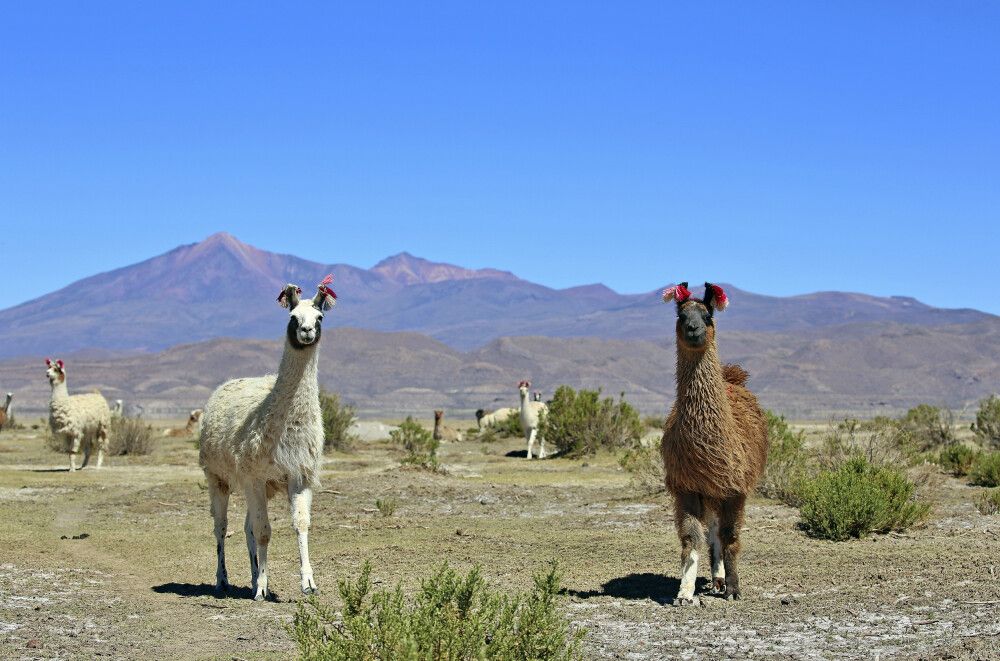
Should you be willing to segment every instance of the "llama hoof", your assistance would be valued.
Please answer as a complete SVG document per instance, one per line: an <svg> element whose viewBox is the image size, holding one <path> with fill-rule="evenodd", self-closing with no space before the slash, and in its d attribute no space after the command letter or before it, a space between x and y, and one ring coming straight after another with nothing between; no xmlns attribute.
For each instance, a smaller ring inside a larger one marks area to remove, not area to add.
<svg viewBox="0 0 1000 661"><path fill-rule="evenodd" d="M725 599L729 601L740 600L742 599L742 593L737 589L729 589L727 588L724 594Z"/></svg>
<svg viewBox="0 0 1000 661"><path fill-rule="evenodd" d="M724 578L714 578L712 586L709 590L709 593L715 595L723 595L726 590L726 584Z"/></svg>
<svg viewBox="0 0 1000 661"><path fill-rule="evenodd" d="M688 598L678 597L673 601L673 605L678 607L691 606L699 605L699 599L696 597Z"/></svg>
<svg viewBox="0 0 1000 661"><path fill-rule="evenodd" d="M228 582L217 582L214 589L217 594L223 594L229 592L229 586Z"/></svg>
<svg viewBox="0 0 1000 661"><path fill-rule="evenodd" d="M314 581L311 577L310 578L304 579L301 586L301 590L304 595L315 595L319 594L319 590Z"/></svg>

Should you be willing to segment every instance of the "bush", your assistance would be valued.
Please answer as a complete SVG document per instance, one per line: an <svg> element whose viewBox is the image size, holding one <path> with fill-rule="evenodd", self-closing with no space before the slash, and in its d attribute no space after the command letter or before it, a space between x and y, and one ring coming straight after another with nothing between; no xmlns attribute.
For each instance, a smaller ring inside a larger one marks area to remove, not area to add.
<svg viewBox="0 0 1000 661"><path fill-rule="evenodd" d="M899 422L901 430L909 435L909 439L916 452L924 451L955 441L952 429L953 419L952 412L948 409L944 409L926 404L922 404L910 409Z"/></svg>
<svg viewBox="0 0 1000 661"><path fill-rule="evenodd" d="M959 443L953 443L941 449L938 455L936 463L944 470L956 476L963 476L968 474L973 464L980 453L979 451L963 444Z"/></svg>
<svg viewBox="0 0 1000 661"><path fill-rule="evenodd" d="M971 483L979 486L994 487L1000 486L1000 451L981 453L975 460L969 473Z"/></svg>
<svg viewBox="0 0 1000 661"><path fill-rule="evenodd" d="M980 401L980 405L976 415L976 420L970 427L982 443L996 447L1000 446L1000 396L993 395Z"/></svg>
<svg viewBox="0 0 1000 661"><path fill-rule="evenodd" d="M382 516L387 518L392 516L395 512L399 502L394 498L388 498L386 499L377 499L375 502L376 507L381 515Z"/></svg>
<svg viewBox="0 0 1000 661"><path fill-rule="evenodd" d="M911 435L901 428L899 421L884 417L879 417L868 421L859 421L855 419L846 419L834 427L824 440L820 449L818 461L820 467L827 470L834 470L855 456L862 456L872 464L894 466L904 465L913 463L916 457Z"/></svg>
<svg viewBox="0 0 1000 661"><path fill-rule="evenodd" d="M562 385L557 389L545 415L540 422L539 434L548 442L554 444L560 452L570 456L577 456L594 453L600 448L618 449L637 445L643 433L643 426L638 412L620 396L617 402L612 398L600 399L601 391L583 390L576 392L570 386Z"/></svg>
<svg viewBox="0 0 1000 661"><path fill-rule="evenodd" d="M819 473L816 477L803 482L801 494L801 525L810 536L840 541L874 532L902 531L924 519L929 512L929 504L912 501L915 486L899 469L874 465L863 457L857 456L847 461L837 469Z"/></svg>
<svg viewBox="0 0 1000 661"><path fill-rule="evenodd" d="M477 438L483 443L494 443L498 441L499 437L495 429L491 427L486 427L478 431L478 435Z"/></svg>
<svg viewBox="0 0 1000 661"><path fill-rule="evenodd" d="M440 467L436 455L437 450L440 444L439 440L434 439L432 433L425 429L409 415L404 422L400 424L399 428L390 432L390 440L403 446L407 453L402 463L437 471Z"/></svg>
<svg viewBox="0 0 1000 661"><path fill-rule="evenodd" d="M112 418L109 433L109 454L114 456L127 455L147 455L153 451L155 443L151 426L147 425L140 417L116 416Z"/></svg>
<svg viewBox="0 0 1000 661"><path fill-rule="evenodd" d="M758 486L758 490L763 496L776 499L793 506L798 506L802 482L807 476L807 455L805 449L805 432L792 432L785 418L766 410L769 438L769 450L764 474Z"/></svg>
<svg viewBox="0 0 1000 661"><path fill-rule="evenodd" d="M649 447L636 446L627 450L619 459L619 465L632 475L633 486L646 493L655 493L665 490L665 480L662 456L660 452L661 441L657 441L653 446Z"/></svg>
<svg viewBox="0 0 1000 661"><path fill-rule="evenodd" d="M550 659L581 659L580 643L585 631L572 629L568 621L556 611L560 577L554 561L547 573L535 575L531 592L508 595L492 589L486 583L477 567L462 578L444 562L421 586L414 598L406 599L399 585L393 590L372 592L371 565L366 561L356 582L338 581L338 588L343 604L341 617L330 607L321 605L316 597L300 602L289 629L303 659L318 660L391 659L395 660Z"/></svg>
<svg viewBox="0 0 1000 661"><path fill-rule="evenodd" d="M507 417L491 427L501 436L521 438L525 435L521 424L519 409L510 413Z"/></svg>
<svg viewBox="0 0 1000 661"><path fill-rule="evenodd" d="M984 515L995 515L1000 513L1000 489L995 488L984 490L980 493L976 501L976 506L980 513Z"/></svg>
<svg viewBox="0 0 1000 661"><path fill-rule="evenodd" d="M662 416L647 416L643 418L643 425L648 428L663 430L665 424L666 418Z"/></svg>
<svg viewBox="0 0 1000 661"><path fill-rule="evenodd" d="M324 451L336 450L345 451L351 450L356 440L348 431L355 419L355 411L354 407L342 404L338 395L323 390L320 394L320 400L324 437Z"/></svg>

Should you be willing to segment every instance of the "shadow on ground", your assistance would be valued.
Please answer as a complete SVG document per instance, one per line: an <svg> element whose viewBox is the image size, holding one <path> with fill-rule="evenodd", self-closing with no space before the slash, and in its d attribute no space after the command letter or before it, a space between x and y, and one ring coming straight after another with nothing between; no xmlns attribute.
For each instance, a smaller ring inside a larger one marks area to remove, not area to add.
<svg viewBox="0 0 1000 661"><path fill-rule="evenodd" d="M152 587L152 591L161 594L173 594L183 597L212 597L220 599L232 598L239 599L253 599L253 593L249 587L230 586L227 590L220 592L216 590L214 584L204 583L197 584L181 583L166 583Z"/></svg>
<svg viewBox="0 0 1000 661"><path fill-rule="evenodd" d="M677 578L651 573L640 573L612 579L604 583L599 590L579 591L567 588L566 593L571 596L586 599L597 597L609 597L638 600L649 599L662 603L669 603L676 596L680 586L680 582ZM706 578L698 578L695 591L699 591L709 583Z"/></svg>

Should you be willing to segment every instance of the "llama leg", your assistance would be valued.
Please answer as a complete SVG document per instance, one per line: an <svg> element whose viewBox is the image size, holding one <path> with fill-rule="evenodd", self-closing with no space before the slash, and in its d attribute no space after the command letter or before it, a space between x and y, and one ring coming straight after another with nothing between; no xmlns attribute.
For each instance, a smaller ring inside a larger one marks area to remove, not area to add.
<svg viewBox="0 0 1000 661"><path fill-rule="evenodd" d="M79 452L81 440L77 435L71 439L69 454L70 462L70 472L73 472L77 470L76 463L76 456Z"/></svg>
<svg viewBox="0 0 1000 661"><path fill-rule="evenodd" d="M719 533L722 546L722 553L725 572L725 598L730 599L740 599L741 595L737 565L737 559L740 549L740 543L739 538L744 519L745 495L738 495L725 500L722 504L720 511Z"/></svg>
<svg viewBox="0 0 1000 661"><path fill-rule="evenodd" d="M257 482L247 487L246 494L248 509L248 515L256 548L256 561L257 571L255 584L256 584L254 599L260 601L269 597L267 569L267 549L271 535L271 529L267 511L266 487L264 482Z"/></svg>
<svg viewBox="0 0 1000 661"><path fill-rule="evenodd" d="M214 521L214 532L216 540L217 561L216 584L216 591L222 591L228 589L229 584L225 561L225 541L228 525L228 511L229 489L228 485L212 475L208 475L208 481L210 496L210 508Z"/></svg>
<svg viewBox="0 0 1000 661"><path fill-rule="evenodd" d="M104 453L107 451L109 443L108 436L108 431L103 425L95 438L95 442L97 445L97 459L96 468L98 469L102 468L104 457Z"/></svg>
<svg viewBox="0 0 1000 661"><path fill-rule="evenodd" d="M533 448L536 436L536 429L531 429L528 434L527 441L527 458L532 459Z"/></svg>
<svg viewBox="0 0 1000 661"><path fill-rule="evenodd" d="M248 501L248 510L245 519L244 528L250 564L251 588L255 594L257 590L258 563L257 562L257 545L253 534L252 515Z"/></svg>
<svg viewBox="0 0 1000 661"><path fill-rule="evenodd" d="M718 513L712 512L709 521L709 541L711 557L712 585L712 592L721 594L725 589L725 570L722 555L722 545L719 533L719 524Z"/></svg>
<svg viewBox="0 0 1000 661"><path fill-rule="evenodd" d="M696 494L677 494L675 498L675 518L681 545L681 578L679 592L673 604L681 606L695 604L694 592L696 584L699 550L704 544L704 531L701 519L703 518L703 505L701 497Z"/></svg>
<svg viewBox="0 0 1000 661"><path fill-rule="evenodd" d="M85 438L83 442L83 460L80 467L82 469L88 466L92 450L94 440Z"/></svg>
<svg viewBox="0 0 1000 661"><path fill-rule="evenodd" d="M545 441L544 437L538 436L539 446L539 453L538 455L539 459L544 459L546 455L545 452Z"/></svg>
<svg viewBox="0 0 1000 661"><path fill-rule="evenodd" d="M308 537L311 519L312 489L303 487L296 487L289 483L289 499L293 527L297 535L300 559L301 591L305 594L317 594L318 590L313 575L313 571L309 560L308 543Z"/></svg>

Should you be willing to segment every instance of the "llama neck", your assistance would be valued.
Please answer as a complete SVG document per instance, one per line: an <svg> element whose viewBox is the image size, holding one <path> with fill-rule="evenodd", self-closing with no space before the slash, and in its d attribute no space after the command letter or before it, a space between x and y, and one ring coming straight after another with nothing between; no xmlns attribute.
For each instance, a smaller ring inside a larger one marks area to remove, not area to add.
<svg viewBox="0 0 1000 661"><path fill-rule="evenodd" d="M712 341L703 352L691 352L678 347L676 376L677 380L676 410L679 418L689 420L696 420L701 425L716 425L723 426L726 420L732 415L716 344Z"/></svg>
<svg viewBox="0 0 1000 661"><path fill-rule="evenodd" d="M285 346L274 387L269 397L269 420L276 427L282 429L296 401L315 402L318 408L318 345L314 344L301 349L294 349L286 339Z"/></svg>
<svg viewBox="0 0 1000 661"><path fill-rule="evenodd" d="M441 419L439 418L435 418L434 430L433 433L435 437L435 438L440 435L441 427Z"/></svg>
<svg viewBox="0 0 1000 661"><path fill-rule="evenodd" d="M64 380L53 385L52 385L50 402L55 402L59 400L68 399L68 390L65 378Z"/></svg>

